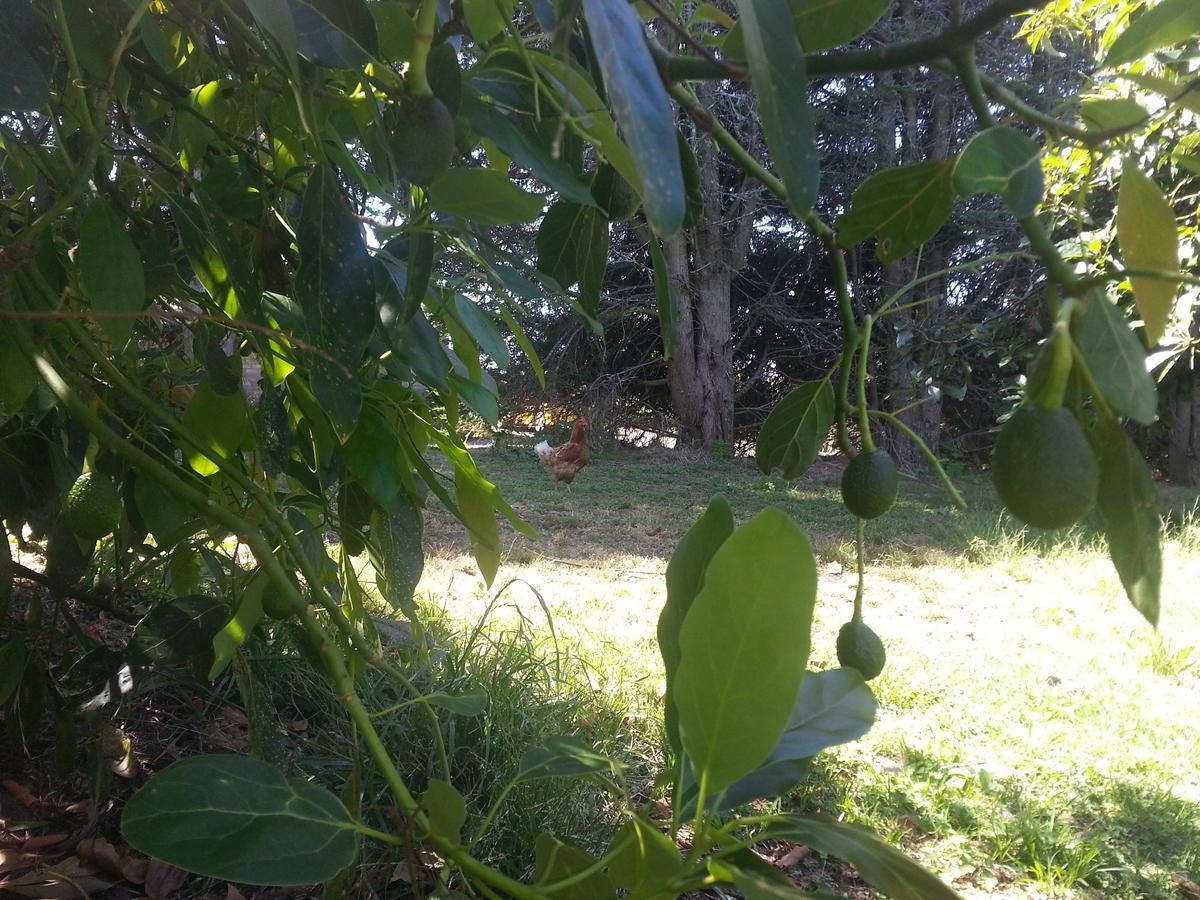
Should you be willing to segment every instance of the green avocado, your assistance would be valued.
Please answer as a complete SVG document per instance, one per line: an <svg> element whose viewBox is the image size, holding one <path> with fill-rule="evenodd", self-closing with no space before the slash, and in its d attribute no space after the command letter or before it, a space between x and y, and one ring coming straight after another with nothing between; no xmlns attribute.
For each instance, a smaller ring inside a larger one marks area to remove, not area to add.
<svg viewBox="0 0 1200 900"><path fill-rule="evenodd" d="M992 457L992 475L997 492L1006 509L1016 518L1029 525L1044 529L1055 529L1069 526L1080 520L1095 503L1099 484L1099 470L1095 457L1082 428L1073 414L1067 408L1047 409L1034 401L1019 408L1002 427Z"/></svg>
<svg viewBox="0 0 1200 900"><path fill-rule="evenodd" d="M841 481L841 491L844 504L856 516L863 519L874 519L884 514L892 507L898 492L898 476L895 464L889 454L880 450L860 452L845 468Z"/></svg>
<svg viewBox="0 0 1200 900"><path fill-rule="evenodd" d="M884 646L880 638L864 622L853 620L844 624L839 632L836 644L838 661L842 666L856 668L867 682L878 676L884 668L886 657Z"/></svg>
<svg viewBox="0 0 1200 900"><path fill-rule="evenodd" d="M122 515L122 503L120 494L107 476L96 472L88 472L79 476L68 492L65 508L67 521L72 530L81 540L94 542L114 531L119 523Z"/></svg>
<svg viewBox="0 0 1200 900"><path fill-rule="evenodd" d="M391 120L392 154L399 176L417 185L428 186L452 165L455 154L455 125L454 120L444 103L434 95L416 95L405 98L394 111Z"/></svg>

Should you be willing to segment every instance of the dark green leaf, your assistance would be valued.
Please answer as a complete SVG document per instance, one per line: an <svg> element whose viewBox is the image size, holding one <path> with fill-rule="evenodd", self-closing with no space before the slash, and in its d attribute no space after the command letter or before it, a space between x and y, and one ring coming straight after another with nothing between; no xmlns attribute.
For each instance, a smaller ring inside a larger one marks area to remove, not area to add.
<svg viewBox="0 0 1200 900"><path fill-rule="evenodd" d="M601 211L594 206L584 206L560 199L552 204L542 221L536 240L539 270L567 288L578 282L581 303L591 316L595 314L607 265L609 244L609 223Z"/></svg>
<svg viewBox="0 0 1200 900"><path fill-rule="evenodd" d="M428 816L430 832L457 844L461 842L461 834L467 815L465 800L459 792L448 782L437 779L431 779L425 792L422 796L421 804Z"/></svg>
<svg viewBox="0 0 1200 900"><path fill-rule="evenodd" d="M289 59L294 58L298 48L296 25L288 0L244 0L253 17L264 30L279 43L281 48Z"/></svg>
<svg viewBox="0 0 1200 900"><path fill-rule="evenodd" d="M374 20L364 0L288 0L293 15L296 43L300 54L315 64L331 68L348 68L363 65L379 52Z"/></svg>
<svg viewBox="0 0 1200 900"><path fill-rule="evenodd" d="M539 133L531 116L514 110L509 110L482 99L473 91L468 91L463 98L462 113L475 131L491 140L516 162L557 192L563 199L590 206L595 204L588 187L564 158L554 156L543 134Z"/></svg>
<svg viewBox="0 0 1200 900"><path fill-rule="evenodd" d="M484 311L477 303L459 294L450 297L447 304L452 307L457 319L468 332L481 350L489 355L500 369L505 369L511 361L508 347L495 323L488 312Z"/></svg>
<svg viewBox="0 0 1200 900"><path fill-rule="evenodd" d="M400 609L413 618L418 613L412 600L423 571L424 558L423 545L423 522L420 509L403 493L398 493L390 504L373 515L371 530L378 556L374 560L380 579L379 588L384 598L393 609Z"/></svg>
<svg viewBox="0 0 1200 900"><path fill-rule="evenodd" d="M812 894L799 888L785 874L778 870L778 877L772 877L763 868L737 864L728 860L722 860L710 865L710 873L724 875L723 869L728 869L728 875L745 900L793 900L793 898L810 898Z"/></svg>
<svg viewBox="0 0 1200 900"><path fill-rule="evenodd" d="M213 878L255 885L307 885L331 879L354 860L357 849L356 824L341 802L326 789L299 779L289 779L269 764L253 758L232 756L199 756L176 761L157 774L126 803L121 820L122 835L135 849L175 866Z"/></svg>
<svg viewBox="0 0 1200 900"><path fill-rule="evenodd" d="M1099 421L1093 440L1101 471L1098 504L1111 557L1130 602L1153 625L1158 625L1162 572L1162 556L1160 543L1161 521L1158 511L1157 490L1150 470L1136 447L1117 423Z"/></svg>
<svg viewBox="0 0 1200 900"><path fill-rule="evenodd" d="M376 0L368 5L374 18L378 37L380 54L386 61L396 63L410 59L415 38L415 25L411 15L403 3L392 0Z"/></svg>
<svg viewBox="0 0 1200 900"><path fill-rule="evenodd" d="M1121 311L1101 293L1095 292L1089 297L1085 310L1078 323L1075 339L1090 372L1104 398L1113 409L1144 424L1152 423L1157 415L1157 392L1153 378L1147 370L1145 350Z"/></svg>
<svg viewBox="0 0 1200 900"><path fill-rule="evenodd" d="M306 189L297 232L300 262L295 281L295 296L303 310L309 334L316 345L351 370L355 369L373 332L376 319L375 288L372 263L361 229L331 167L322 164L315 170ZM313 360L312 390L343 439L352 432L359 409L360 397L356 383L328 361L319 357Z"/></svg>
<svg viewBox="0 0 1200 900"><path fill-rule="evenodd" d="M356 428L342 449L343 461L348 469L381 509L389 509L402 487L400 467L401 459L397 443L396 424L390 420L373 404L368 404L360 416Z"/></svg>
<svg viewBox="0 0 1200 900"><path fill-rule="evenodd" d="M756 446L756 461L761 471L766 475L781 466L785 479L797 478L805 472L816 459L827 437L834 418L835 399L831 384L826 380L802 385L786 395L769 415L761 428Z"/></svg>
<svg viewBox="0 0 1200 900"><path fill-rule="evenodd" d="M1164 0L1156 5L1146 9L1132 21L1128 27L1117 36L1104 60L1104 65L1111 67L1137 60L1157 50L1182 43L1200 34L1200 6L1193 0Z"/></svg>
<svg viewBox="0 0 1200 900"><path fill-rule="evenodd" d="M539 884L550 884L579 874L595 866L598 861L591 855L544 832L535 841L535 876ZM555 896L571 900L610 900L614 895L614 890L606 874L602 871L597 871L585 878L555 892Z"/></svg>
<svg viewBox="0 0 1200 900"><path fill-rule="evenodd" d="M200 440L207 453L220 459L228 459L253 441L254 436L249 409L241 392L230 395L222 395L213 390L209 379L205 379L197 388L184 412L182 420L185 431ZM190 467L203 476L211 476L220 470L218 464L208 455L187 442L180 442Z"/></svg>
<svg viewBox="0 0 1200 900"><path fill-rule="evenodd" d="M669 360L674 352L676 330L675 319L676 302L674 287L666 259L660 242L654 236L648 241L652 262L655 293L660 330L663 346L664 358Z"/></svg>
<svg viewBox="0 0 1200 900"><path fill-rule="evenodd" d="M836 857L852 864L864 880L893 900L958 900L958 895L934 875L882 840L866 828L816 816L803 817L791 816L784 821L777 821L764 830L762 837L788 840L803 844L822 854Z"/></svg>
<svg viewBox="0 0 1200 900"><path fill-rule="evenodd" d="M1179 271L1179 240L1174 212L1156 183L1140 171L1134 162L1126 160L1121 175L1116 218L1117 233L1122 259L1127 267ZM1163 335L1174 307L1179 284L1172 280L1132 276L1131 280L1135 302L1143 320L1148 342L1152 348Z"/></svg>
<svg viewBox="0 0 1200 900"><path fill-rule="evenodd" d="M132 313L142 310L145 302L144 271L140 255L121 218L104 200L96 199L87 207L80 225L78 257L79 272L82 286L95 312ZM100 318L99 324L114 345L123 345L132 332L133 318Z"/></svg>
<svg viewBox="0 0 1200 900"><path fill-rule="evenodd" d="M807 537L789 516L777 509L769 508L735 531L714 554L705 573L703 586L686 614L680 632L681 657L673 688L683 744L704 793L716 795L765 761L783 734L798 696L808 656L816 580L815 561Z"/></svg>
<svg viewBox="0 0 1200 900"><path fill-rule="evenodd" d="M898 259L934 236L950 214L954 199L952 180L954 161L930 161L882 171L868 178L854 192L850 209L837 220L838 240L842 246L852 246L872 236L878 237L878 257L885 262Z"/></svg>
<svg viewBox="0 0 1200 900"><path fill-rule="evenodd" d="M41 20L30 2L10 2L4 4L0 20L0 110L11 111L42 109L49 103L50 95L49 77L53 58L53 46Z"/></svg>
<svg viewBox="0 0 1200 900"><path fill-rule="evenodd" d="M667 686L664 717L668 740L677 758L682 754L682 746L679 735L678 714L673 697L673 687L681 656L679 633L682 624L696 596L703 586L705 573L714 554L733 532L734 520L731 508L724 498L717 497L712 500L706 510L681 538L668 564L665 577L667 597L657 625L658 644L663 658Z"/></svg>
<svg viewBox="0 0 1200 900"><path fill-rule="evenodd" d="M810 210L817 194L820 171L820 161L805 91L798 91L795 86L807 84L804 52L797 37L787 0L737 0L745 48L763 131L772 160L786 190L789 209L799 218Z"/></svg>
<svg viewBox="0 0 1200 900"><path fill-rule="evenodd" d="M608 93L609 102L635 160L640 179L631 182L641 195L648 221L661 238L669 237L679 230L685 214L685 198L673 115L666 90L646 43L642 22L633 6L624 0L582 0L596 55Z"/></svg>
<svg viewBox="0 0 1200 900"><path fill-rule="evenodd" d="M505 30L512 16L512 7L503 0L463 0L463 12L472 35L478 44L486 44Z"/></svg>
<svg viewBox="0 0 1200 900"><path fill-rule="evenodd" d="M613 774L616 770L616 763L576 738L570 737L551 737L540 747L527 751L520 760L516 780L527 781L558 777L576 777L595 774Z"/></svg>
<svg viewBox="0 0 1200 900"><path fill-rule="evenodd" d="M23 638L18 636L11 639L0 649L0 707L2 707L16 691L20 684L24 674L27 657L26 647Z"/></svg>
<svg viewBox="0 0 1200 900"><path fill-rule="evenodd" d="M875 24L892 4L893 0L791 0L791 9L795 22L795 30L800 37L805 50L812 52L840 46L863 34Z"/></svg>
<svg viewBox="0 0 1200 900"><path fill-rule="evenodd" d="M525 191L510 180L507 173L492 169L458 168L447 171L430 186L429 193L430 203L434 208L477 224L492 225L518 224L533 221L541 212L546 201L543 196Z"/></svg>
<svg viewBox="0 0 1200 900"><path fill-rule="evenodd" d="M1031 138L1012 128L997 126L978 133L970 141L958 159L954 171L954 183L959 194L965 196L981 193L994 193L1000 195L1015 216L1022 217L1033 215L1042 199L1043 191L1043 178L1040 160L1040 148Z"/></svg>
<svg viewBox="0 0 1200 900"><path fill-rule="evenodd" d="M216 598L203 595L182 596L158 604L137 623L128 646L131 661L144 665L162 665L182 662L191 657L202 654L210 647L212 639L231 619L229 609Z"/></svg>
<svg viewBox="0 0 1200 900"><path fill-rule="evenodd" d="M486 585L491 585L500 564L500 553L499 532L494 509L489 497L468 474L456 467L455 478L457 505L468 530L473 553Z"/></svg>
<svg viewBox="0 0 1200 900"><path fill-rule="evenodd" d="M8 333L5 340L0 341L0 409L11 415L16 413L29 397L37 386L38 378L36 371L21 349L23 342L16 339L13 332L18 331L26 335L30 334L30 324L19 320L7 320L3 326Z"/></svg>
<svg viewBox="0 0 1200 900"><path fill-rule="evenodd" d="M678 848L672 839L653 824L635 816L619 830L610 843L608 875L614 887L623 888L636 898L650 898L663 891L669 883L681 874L683 868Z"/></svg>

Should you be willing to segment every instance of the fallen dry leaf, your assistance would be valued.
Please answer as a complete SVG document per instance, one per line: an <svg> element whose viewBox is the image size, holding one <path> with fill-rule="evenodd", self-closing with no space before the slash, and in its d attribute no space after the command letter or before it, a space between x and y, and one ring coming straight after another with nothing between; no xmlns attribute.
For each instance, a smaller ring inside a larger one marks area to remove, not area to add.
<svg viewBox="0 0 1200 900"><path fill-rule="evenodd" d="M0 781L0 785L15 799L24 806L31 807L40 805L41 801L35 796L29 788L15 781L8 779Z"/></svg>
<svg viewBox="0 0 1200 900"><path fill-rule="evenodd" d="M129 848L117 848L102 837L81 840L75 850L81 858L96 865L110 874L118 876L134 884L141 884L145 878L148 862L146 858L131 852Z"/></svg>
<svg viewBox="0 0 1200 900"><path fill-rule="evenodd" d="M226 897L225 900L245 900L245 898L238 888L231 884L230 883L227 887Z"/></svg>
<svg viewBox="0 0 1200 900"><path fill-rule="evenodd" d="M189 875L185 872L156 859L150 859L145 873L144 884L144 889L148 897L152 900L163 900L183 885Z"/></svg>
<svg viewBox="0 0 1200 900"><path fill-rule="evenodd" d="M796 845L789 850L780 857L775 860L775 865L784 869L788 869L812 855L812 849L804 845Z"/></svg>
<svg viewBox="0 0 1200 900"><path fill-rule="evenodd" d="M56 865L36 870L16 879L0 882L0 891L38 900L56 900L94 894L110 889L114 885L100 876L91 867L84 865L78 857L69 857Z"/></svg>
<svg viewBox="0 0 1200 900"><path fill-rule="evenodd" d="M53 846L66 840L70 836L65 833L54 833L56 834L39 835L26 838L21 844L22 851L33 851Z"/></svg>
<svg viewBox="0 0 1200 900"><path fill-rule="evenodd" d="M1185 900L1200 900L1200 887L1193 882L1183 876L1178 874L1171 875L1171 881L1178 891L1181 897Z"/></svg>

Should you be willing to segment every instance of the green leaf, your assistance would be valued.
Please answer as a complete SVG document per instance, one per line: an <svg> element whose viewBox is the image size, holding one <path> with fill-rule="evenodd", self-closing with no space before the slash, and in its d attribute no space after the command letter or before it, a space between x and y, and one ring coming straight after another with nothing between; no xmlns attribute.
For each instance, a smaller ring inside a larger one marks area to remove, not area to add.
<svg viewBox="0 0 1200 900"><path fill-rule="evenodd" d="M577 777L596 774L613 775L617 770L617 764L609 758L599 753L578 739L571 737L550 737L541 746L527 751L521 758L515 780L528 781L561 777Z"/></svg>
<svg viewBox="0 0 1200 900"><path fill-rule="evenodd" d="M467 91L463 97L462 114L478 134L492 140L506 154L559 194L563 199L590 206L596 205L590 190L565 158L554 156L544 137L538 130L533 116L521 110L511 110L483 99L474 91Z"/></svg>
<svg viewBox="0 0 1200 900"><path fill-rule="evenodd" d="M1197 91L1191 82L1143 73L1122 73L1120 77L1135 84L1144 89L1158 94L1165 98L1169 104L1176 104L1200 116L1200 91Z"/></svg>
<svg viewBox="0 0 1200 900"><path fill-rule="evenodd" d="M598 860L589 854L546 833L541 833L535 841L535 876L538 884L550 884L579 874L595 866ZM556 892L555 896L570 900L611 900L615 893L606 872L596 871L587 877Z"/></svg>
<svg viewBox="0 0 1200 900"><path fill-rule="evenodd" d="M472 35L478 44L485 44L505 31L512 16L512 9L501 0L463 0L463 12Z"/></svg>
<svg viewBox="0 0 1200 900"><path fill-rule="evenodd" d="M418 614L412 599L423 572L424 559L423 540L423 522L420 510L405 493L399 492L390 504L372 514L371 530L374 550L373 558L379 577L381 594L392 609L401 609L412 619Z"/></svg>
<svg viewBox="0 0 1200 900"><path fill-rule="evenodd" d="M141 310L145 302L144 271L140 255L121 218L105 201L96 198L87 208L80 223L78 258L80 281L93 309L98 312L133 313ZM133 318L101 318L98 324L117 348L127 341L133 329Z"/></svg>
<svg viewBox="0 0 1200 900"><path fill-rule="evenodd" d="M1161 530L1156 484L1146 462L1118 423L1100 420L1092 438L1100 466L1099 508L1111 557L1130 602L1154 627L1158 624L1162 575Z"/></svg>
<svg viewBox="0 0 1200 900"><path fill-rule="evenodd" d="M627 890L632 897L649 898L665 890L666 886L682 873L683 868L678 848L673 840L653 824L635 815L618 831L610 843L608 853L609 863L608 874L613 886Z"/></svg>
<svg viewBox="0 0 1200 900"><path fill-rule="evenodd" d="M832 856L851 863L866 882L893 900L959 900L958 895L937 877L885 842L869 830L861 826L838 822L825 816L788 816L777 819L761 833L762 839L781 839L803 844L824 855Z"/></svg>
<svg viewBox="0 0 1200 900"><path fill-rule="evenodd" d="M411 56L416 35L415 24L412 17L403 3L392 0L374 0L368 4L375 22L380 54L384 60L395 63L408 60Z"/></svg>
<svg viewBox="0 0 1200 900"><path fill-rule="evenodd" d="M545 196L525 191L511 181L506 173L494 169L472 168L455 168L444 173L429 187L429 201L434 208L474 223L486 225L504 225L531 222L539 216L545 204Z"/></svg>
<svg viewBox="0 0 1200 900"><path fill-rule="evenodd" d="M850 209L837 220L838 242L845 247L852 246L872 236L879 238L877 253L881 261L897 260L934 236L950 215L954 199L952 180L954 165L952 161L929 161L886 170L869 177L854 192Z"/></svg>
<svg viewBox="0 0 1200 900"><path fill-rule="evenodd" d="M228 667L237 651L245 642L253 630L263 618L264 612L262 606L263 594L268 585L268 580L263 570L258 570L249 577L244 586L234 616L213 638L214 661L208 674L209 682L214 681Z"/></svg>
<svg viewBox="0 0 1200 900"><path fill-rule="evenodd" d="M780 872L778 877L773 877L760 869L730 863L727 859L710 864L710 872L716 875L726 869L734 885L746 900L788 900L811 897L812 894L799 888L787 876Z"/></svg>
<svg viewBox="0 0 1200 900"><path fill-rule="evenodd" d="M42 109L48 105L50 97L49 75L54 58L53 47L45 28L30 2L5 3L0 18L0 109L7 111L21 111Z"/></svg>
<svg viewBox="0 0 1200 900"><path fill-rule="evenodd" d="M660 237L667 238L679 230L685 214L685 198L673 114L665 87L646 43L643 25L635 9L625 0L583 0L583 6L598 64L603 75L610 105L632 152L640 178L630 181L642 197L647 219Z"/></svg>
<svg viewBox="0 0 1200 900"><path fill-rule="evenodd" d="M609 243L609 223L601 211L594 206L585 206L559 199L551 205L540 225L536 240L539 270L553 279L565 289L578 282L582 305L589 315L594 315L598 306L604 275L607 267Z"/></svg>
<svg viewBox="0 0 1200 900"><path fill-rule="evenodd" d="M1175 216L1170 205L1155 182L1140 171L1134 162L1126 160L1123 167L1118 196L1116 224L1122 259L1127 267L1159 269L1172 273L1179 270L1179 241ZM1136 306L1143 320L1148 342L1152 348L1161 339L1174 307L1179 284L1171 280L1132 276L1131 280Z"/></svg>
<svg viewBox="0 0 1200 900"><path fill-rule="evenodd" d="M674 287L667 262L660 241L652 236L648 242L652 263L656 303L661 336L663 344L664 359L670 360L673 353L676 337L676 326L675 322L676 302Z"/></svg>
<svg viewBox="0 0 1200 900"><path fill-rule="evenodd" d="M183 414L182 423L186 431L200 440L206 450L220 459L229 459L242 449L253 445L254 435L249 408L240 390L236 394L222 395L213 390L211 379L206 378L197 388ZM191 468L203 477L211 476L219 471L219 466L207 455L186 442L181 442L181 447Z"/></svg>
<svg viewBox="0 0 1200 900"><path fill-rule="evenodd" d="M14 332L19 332L31 339L31 329L29 323L14 319L5 322L4 327L7 332L6 339L0 342L0 409L11 415L15 414L34 391L38 382L37 373L21 349L22 344L26 343L15 338Z"/></svg>
<svg viewBox="0 0 1200 900"><path fill-rule="evenodd" d="M367 404L359 418L357 426L342 449L343 460L347 468L381 509L389 509L402 487L399 452L395 423L384 416L375 404Z"/></svg>
<svg viewBox="0 0 1200 900"><path fill-rule="evenodd" d="M134 500L139 515L160 549L170 549L201 526L199 520L191 508L184 505L168 490L147 475L139 473L134 482Z"/></svg>
<svg viewBox="0 0 1200 900"><path fill-rule="evenodd" d="M735 529L732 509L724 498L718 497L712 500L706 510L681 538L668 564L665 577L667 597L657 625L658 644L663 658L667 686L664 716L668 740L677 758L681 756L682 746L679 734L678 714L674 699L673 688L681 657L680 628L703 584L706 570L713 556Z"/></svg>
<svg viewBox="0 0 1200 900"><path fill-rule="evenodd" d="M488 494L481 490L476 481L460 468L456 468L455 479L457 505L468 530L473 553L486 584L491 585L500 564L500 553L499 532L493 505Z"/></svg>
<svg viewBox="0 0 1200 900"><path fill-rule="evenodd" d="M704 793L714 796L759 766L769 755L783 733L799 693L810 648L810 632L816 592L816 565L807 537L789 516L777 509L768 508L734 532L713 555L700 590L685 617L680 632L681 658L673 690L683 744Z"/></svg>
<svg viewBox="0 0 1200 900"><path fill-rule="evenodd" d="M216 634L230 621L229 609L214 597L198 594L176 598L158 604L136 624L128 646L131 661L144 665L163 665L182 662L207 650Z"/></svg>
<svg viewBox="0 0 1200 900"><path fill-rule="evenodd" d="M696 6L691 15L689 24L708 22L716 24L726 29L734 28L735 20L726 12L710 2L704 2Z"/></svg>
<svg viewBox="0 0 1200 900"><path fill-rule="evenodd" d="M892 4L893 0L792 0L791 9L795 22L795 31L800 36L805 50L812 52L840 46L862 35L876 23Z"/></svg>
<svg viewBox="0 0 1200 900"><path fill-rule="evenodd" d="M457 715L466 716L473 716L480 715L487 707L489 700L488 694L482 691L459 694L448 694L440 692L424 695L425 702L447 710Z"/></svg>
<svg viewBox="0 0 1200 900"><path fill-rule="evenodd" d="M448 304L453 310L458 320L478 345L479 349L488 354L500 369L505 369L511 361L508 346L490 314L470 299L460 294L448 297Z"/></svg>
<svg viewBox="0 0 1200 900"><path fill-rule="evenodd" d="M828 379L801 385L785 396L771 412L760 430L756 446L756 460L761 472L768 474L777 468L782 468L784 479L794 479L803 474L814 462L826 440L834 419L835 400L833 391Z"/></svg>
<svg viewBox="0 0 1200 900"><path fill-rule="evenodd" d="M1157 50L1182 43L1200 34L1200 6L1193 0L1163 0L1158 4L1146 9L1131 22L1112 44L1104 60L1104 66L1112 67L1137 60Z"/></svg>
<svg viewBox="0 0 1200 900"><path fill-rule="evenodd" d="M1145 108L1129 97L1115 98L1105 97L1085 100L1080 107L1080 115L1088 130L1105 132L1112 131L1116 132L1134 128L1147 120L1149 115Z"/></svg>
<svg viewBox="0 0 1200 900"><path fill-rule="evenodd" d="M797 37L787 0L737 0L745 48L763 131L772 160L786 190L789 210L799 218L810 210L817 195L820 171L820 161L805 90L797 90L797 85L807 85L804 52Z"/></svg>
<svg viewBox="0 0 1200 900"><path fill-rule="evenodd" d="M17 636L8 641L0 650L0 707L4 706L20 685L24 674L27 658L27 652L23 638Z"/></svg>
<svg viewBox="0 0 1200 900"><path fill-rule="evenodd" d="M959 195L966 196L982 193L999 194L1016 217L1033 216L1043 196L1043 178L1040 160L1041 151L1037 144L1026 135L1009 127L999 126L981 131L973 137L961 154L954 168L954 183Z"/></svg>
<svg viewBox="0 0 1200 900"><path fill-rule="evenodd" d="M1076 328L1075 340L1091 374L1107 403L1120 414L1145 424L1153 422L1157 415L1157 392L1153 378L1147 370L1145 352L1141 343L1120 310L1101 293L1095 291L1090 297Z"/></svg>
<svg viewBox="0 0 1200 900"><path fill-rule="evenodd" d="M378 53L378 42L374 20L364 0L288 0L293 15L297 46L300 54L313 63L330 68L348 68L362 66Z"/></svg>
<svg viewBox="0 0 1200 900"><path fill-rule="evenodd" d="M437 779L431 779L420 803L428 815L430 832L457 844L461 843L461 833L467 817L466 803L461 794L448 782Z"/></svg>
<svg viewBox="0 0 1200 900"><path fill-rule="evenodd" d="M294 60L298 47L296 26L288 0L244 0L245 4L262 29L277 41L289 60Z"/></svg>
<svg viewBox="0 0 1200 900"><path fill-rule="evenodd" d="M375 287L371 257L367 250L361 228L331 167L321 164L311 176L304 197L296 235L301 260L295 279L295 295L303 311L312 342L352 371L357 365L374 330L376 318ZM311 387L342 439L352 433L361 404L357 382L349 379L331 363L319 357L312 359Z"/></svg>
<svg viewBox="0 0 1200 900"><path fill-rule="evenodd" d="M133 848L181 869L214 878L248 884L278 886L315 884L331 879L354 860L357 850L356 823L336 796L321 787L299 779L289 779L267 763L248 757L226 756L199 756L176 761L161 771L126 802L121 821L122 834Z"/></svg>

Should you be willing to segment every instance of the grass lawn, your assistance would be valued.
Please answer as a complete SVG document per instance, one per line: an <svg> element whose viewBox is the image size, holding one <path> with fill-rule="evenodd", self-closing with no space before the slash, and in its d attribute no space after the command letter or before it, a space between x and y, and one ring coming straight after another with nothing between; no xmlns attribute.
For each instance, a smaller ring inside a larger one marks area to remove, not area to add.
<svg viewBox="0 0 1200 900"><path fill-rule="evenodd" d="M887 643L888 668L872 685L881 706L876 726L865 739L821 756L809 780L783 801L788 808L829 812L873 827L921 858L968 896L1176 897L1200 876L1200 649L1200 522L1193 516L1196 494L1169 494L1163 617L1157 634L1126 604L1098 534L1085 528L1049 538L1024 533L1002 514L984 477L957 478L971 509L955 511L936 488L908 481L894 510L868 527L867 621ZM634 772L658 756L662 673L654 636L667 560L677 540L713 494L724 494L743 521L767 505L781 506L807 530L819 557L820 581L811 667L835 666L835 631L849 618L854 594L852 521L839 502L836 465L823 462L795 485L762 475L744 460L691 460L671 454L603 453L569 490L552 484L526 449L477 451L480 466L543 537L536 543L504 530L505 558L493 590L485 590L458 524L431 504L426 541L430 555L418 597L441 627L463 636L478 625L502 647L518 634L528 647L527 664L543 667L546 695L528 703L545 717L534 729L575 728L601 716L611 750L631 761ZM584 843L603 846L605 819L582 809L559 809L554 824ZM534 811L527 826L539 830L548 814Z"/></svg>

